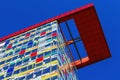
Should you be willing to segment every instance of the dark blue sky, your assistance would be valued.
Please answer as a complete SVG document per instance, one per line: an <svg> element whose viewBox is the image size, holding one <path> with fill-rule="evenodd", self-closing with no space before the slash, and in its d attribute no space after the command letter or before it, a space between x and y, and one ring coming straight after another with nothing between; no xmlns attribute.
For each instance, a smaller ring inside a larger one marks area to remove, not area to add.
<svg viewBox="0 0 120 80"><path fill-rule="evenodd" d="M120 34L119 36L120 28L119 24L120 18L120 1L118 0L0 0L0 37L2 37L14 32L29 26L45 20L52 17L60 14L74 9L86 4L90 3L94 3L95 6L101 23L104 33L110 49L112 56L112 58L105 60L95 64L89 66L81 69L79 71L80 80L120 80L120 62L119 56L120 58L119 48L118 50L120 43L119 44L120 38Z"/></svg>

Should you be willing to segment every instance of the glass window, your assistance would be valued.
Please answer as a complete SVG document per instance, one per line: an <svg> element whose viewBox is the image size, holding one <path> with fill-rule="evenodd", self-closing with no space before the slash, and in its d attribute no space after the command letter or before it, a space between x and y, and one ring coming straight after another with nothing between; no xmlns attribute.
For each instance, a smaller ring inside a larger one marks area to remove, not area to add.
<svg viewBox="0 0 120 80"><path fill-rule="evenodd" d="M36 78L37 77L41 75L41 71L39 70L40 71L35 71L34 73Z"/></svg>
<svg viewBox="0 0 120 80"><path fill-rule="evenodd" d="M2 57L4 58L8 56L8 54L6 54Z"/></svg>
<svg viewBox="0 0 120 80"><path fill-rule="evenodd" d="M46 47L50 47L51 45L51 43L50 43L46 45L44 46Z"/></svg>
<svg viewBox="0 0 120 80"><path fill-rule="evenodd" d="M10 40L8 40L6 41L4 46L7 47L8 43L9 45Z"/></svg>
<svg viewBox="0 0 120 80"><path fill-rule="evenodd" d="M25 39L23 38L18 41L23 41Z"/></svg>
<svg viewBox="0 0 120 80"><path fill-rule="evenodd" d="M15 71L14 70L14 74L18 74L20 71L20 69L19 69Z"/></svg>
<svg viewBox="0 0 120 80"><path fill-rule="evenodd" d="M43 70L43 74L50 73L50 68L50 67Z"/></svg>
<svg viewBox="0 0 120 80"><path fill-rule="evenodd" d="M57 80L58 78L58 76L55 76L50 79L52 80Z"/></svg>
<svg viewBox="0 0 120 80"><path fill-rule="evenodd" d="M6 59L6 63L11 61L12 59L11 58L7 60Z"/></svg>
<svg viewBox="0 0 120 80"><path fill-rule="evenodd" d="M4 65L3 69L6 70L8 69L8 65Z"/></svg>
<svg viewBox="0 0 120 80"><path fill-rule="evenodd" d="M57 49L53 49L52 51L52 55L57 54L58 49L57 51Z"/></svg>
<svg viewBox="0 0 120 80"><path fill-rule="evenodd" d="M29 61L29 57L23 59L23 63L24 63Z"/></svg>
<svg viewBox="0 0 120 80"><path fill-rule="evenodd" d="M29 65L28 67L28 71L30 69L32 69L32 65Z"/></svg>
<svg viewBox="0 0 120 80"><path fill-rule="evenodd" d="M13 52L11 52L8 54L9 56L13 55Z"/></svg>
<svg viewBox="0 0 120 80"><path fill-rule="evenodd" d="M36 67L40 66L44 63L41 62L41 63L36 64Z"/></svg>
<svg viewBox="0 0 120 80"><path fill-rule="evenodd" d="M0 61L0 65L4 64L5 62L6 61L2 61L1 63Z"/></svg>
<svg viewBox="0 0 120 80"><path fill-rule="evenodd" d="M32 52L37 52L37 49L33 49L35 50L32 50Z"/></svg>
<svg viewBox="0 0 120 80"><path fill-rule="evenodd" d="M50 58L44 60L45 63L49 63L50 62Z"/></svg>
<svg viewBox="0 0 120 80"><path fill-rule="evenodd" d="M38 54L37 56L38 58L43 56L43 52L42 54Z"/></svg>
<svg viewBox="0 0 120 80"><path fill-rule="evenodd" d="M25 76L21 76L23 77L18 78L18 80L25 80Z"/></svg>
<svg viewBox="0 0 120 80"><path fill-rule="evenodd" d="M10 67L14 67L15 65L15 63L11 63L10 66Z"/></svg>
<svg viewBox="0 0 120 80"><path fill-rule="evenodd" d="M8 73L7 73L6 77L8 77L12 76L12 72Z"/></svg>
<svg viewBox="0 0 120 80"><path fill-rule="evenodd" d="M27 70L27 67L23 67L25 68L21 68L21 72L23 72Z"/></svg>
<svg viewBox="0 0 120 80"><path fill-rule="evenodd" d="M34 56L30 59L33 60L37 59L36 58L36 56Z"/></svg>
<svg viewBox="0 0 120 80"><path fill-rule="evenodd" d="M51 42L52 40L52 38L50 38L46 39L47 42Z"/></svg>
<svg viewBox="0 0 120 80"><path fill-rule="evenodd" d="M17 47L21 47L22 45L23 44L18 44Z"/></svg>
<svg viewBox="0 0 120 80"><path fill-rule="evenodd" d="M15 53L18 53L20 50L20 48L17 48L15 51Z"/></svg>
<svg viewBox="0 0 120 80"><path fill-rule="evenodd" d="M51 36L52 32L50 32L45 35L47 36Z"/></svg>
<svg viewBox="0 0 120 80"><path fill-rule="evenodd" d="M33 40L31 40L28 42L28 46L33 44Z"/></svg>
<svg viewBox="0 0 120 80"><path fill-rule="evenodd" d="M33 73L27 75L26 80L31 80L29 79L33 78Z"/></svg>
<svg viewBox="0 0 120 80"><path fill-rule="evenodd" d="M23 45L25 45L29 42L24 42Z"/></svg>
<svg viewBox="0 0 120 80"><path fill-rule="evenodd" d="M52 67L52 71L54 71L58 69L58 67L59 66L55 65L53 66Z"/></svg>
<svg viewBox="0 0 120 80"><path fill-rule="evenodd" d="M0 80L3 80L4 79L4 75L1 75L0 78Z"/></svg>
<svg viewBox="0 0 120 80"><path fill-rule="evenodd" d="M41 26L36 29L38 30L42 29L41 28Z"/></svg>
<svg viewBox="0 0 120 80"><path fill-rule="evenodd" d="M22 61L17 61L16 66L18 66L22 64Z"/></svg>
<svg viewBox="0 0 120 80"><path fill-rule="evenodd" d="M58 60L57 57L55 57L51 59L51 61Z"/></svg>
<svg viewBox="0 0 120 80"><path fill-rule="evenodd" d="M17 56L16 56L11 59L14 60L15 60L19 57Z"/></svg>
<svg viewBox="0 0 120 80"><path fill-rule="evenodd" d="M28 52L26 52L25 55L28 55L32 52L30 51Z"/></svg>
<svg viewBox="0 0 120 80"><path fill-rule="evenodd" d="M20 53L19 58L21 58L25 55L23 54L21 54Z"/></svg>
<svg viewBox="0 0 120 80"><path fill-rule="evenodd" d="M47 52L45 52L44 55L44 57L50 57L51 53L51 51Z"/></svg>
<svg viewBox="0 0 120 80"><path fill-rule="evenodd" d="M37 37L33 40L37 40L41 37Z"/></svg>

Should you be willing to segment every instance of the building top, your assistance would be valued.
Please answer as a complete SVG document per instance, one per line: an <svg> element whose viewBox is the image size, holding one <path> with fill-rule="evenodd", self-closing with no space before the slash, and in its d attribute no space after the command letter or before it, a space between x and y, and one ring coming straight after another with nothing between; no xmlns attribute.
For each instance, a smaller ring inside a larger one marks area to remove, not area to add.
<svg viewBox="0 0 120 80"><path fill-rule="evenodd" d="M13 33L1 38L0 37L0 42L12 37L13 37L25 32L38 27L53 21L56 20L58 20L58 23L60 23L64 21L62 20L64 17L64 20L66 16L70 16L72 13L72 15L87 9L93 7L93 4L89 4L87 5L86 5L76 9L70 11L62 14L58 16L56 16L54 17L39 23L28 27Z"/></svg>

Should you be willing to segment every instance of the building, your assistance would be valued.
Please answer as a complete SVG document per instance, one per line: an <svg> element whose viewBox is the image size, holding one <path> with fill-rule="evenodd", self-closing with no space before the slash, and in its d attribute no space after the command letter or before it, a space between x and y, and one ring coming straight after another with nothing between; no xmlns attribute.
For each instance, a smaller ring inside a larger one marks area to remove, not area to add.
<svg viewBox="0 0 120 80"><path fill-rule="evenodd" d="M79 80L77 77L76 70L80 68L96 62L107 58L111 56L110 53L109 49L106 42L102 29L99 21L94 7L92 3L82 7L63 14L47 20L37 24L24 29L9 35L2 38L0 38L0 80ZM73 31L70 30L70 26L69 21L73 21L79 34L77 37L72 34ZM79 52L79 47L77 47L77 42L81 42L81 40L86 52L86 56L81 56L82 53ZM65 36L65 32L66 32L70 35L70 39L67 39L67 36ZM73 50L69 48L71 44L72 44L75 49L76 50ZM78 59L76 60L73 54L77 55ZM76 51L76 53L75 53L71 51ZM64 25L64 28L61 27ZM63 30L66 28L66 31Z"/></svg>

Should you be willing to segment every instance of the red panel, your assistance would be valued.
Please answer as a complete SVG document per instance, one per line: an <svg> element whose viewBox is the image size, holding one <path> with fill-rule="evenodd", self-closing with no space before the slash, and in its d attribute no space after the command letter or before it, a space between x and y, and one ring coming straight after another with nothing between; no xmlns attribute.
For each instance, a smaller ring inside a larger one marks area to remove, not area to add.
<svg viewBox="0 0 120 80"><path fill-rule="evenodd" d="M9 44L7 48L8 49L12 48L12 44Z"/></svg>
<svg viewBox="0 0 120 80"><path fill-rule="evenodd" d="M43 36L47 33L45 32L43 32L39 35L42 36Z"/></svg>
<svg viewBox="0 0 120 80"><path fill-rule="evenodd" d="M102 29L97 16L95 11L94 7L92 7L90 8L85 10L78 14L74 16L74 19L80 34L82 40L87 52L91 62L95 62L101 60L102 60L111 56L110 53L109 49L104 36Z"/></svg>
<svg viewBox="0 0 120 80"><path fill-rule="evenodd" d="M30 33L26 34L26 37L29 37L30 35Z"/></svg>
<svg viewBox="0 0 120 80"><path fill-rule="evenodd" d="M24 54L25 52L25 50L21 50L19 54Z"/></svg>
<svg viewBox="0 0 120 80"><path fill-rule="evenodd" d="M43 61L43 57L38 58L36 59L36 63Z"/></svg>
<svg viewBox="0 0 120 80"><path fill-rule="evenodd" d="M52 32L52 35L53 37L58 35L57 34L55 31L53 34Z"/></svg>
<svg viewBox="0 0 120 80"><path fill-rule="evenodd" d="M34 52L29 56L33 57L37 55L37 52Z"/></svg>

